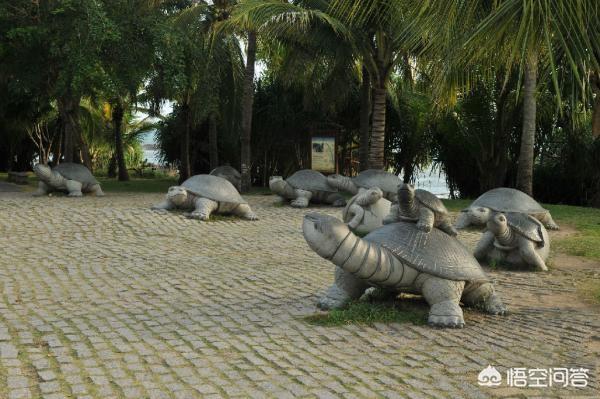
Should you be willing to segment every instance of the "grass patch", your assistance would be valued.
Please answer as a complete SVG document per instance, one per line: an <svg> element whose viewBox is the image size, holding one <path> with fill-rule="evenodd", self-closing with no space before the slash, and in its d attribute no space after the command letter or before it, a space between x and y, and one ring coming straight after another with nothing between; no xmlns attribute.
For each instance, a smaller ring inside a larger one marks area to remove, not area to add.
<svg viewBox="0 0 600 399"><path fill-rule="evenodd" d="M470 199L442 199L442 201L446 207L450 212L458 212L470 206L470 204L474 201Z"/></svg>
<svg viewBox="0 0 600 399"><path fill-rule="evenodd" d="M97 179L101 185L104 192L118 192L153 193L166 193L169 187L178 184L177 178L172 177L154 178L133 178L128 181L119 181L113 178L99 177Z"/></svg>
<svg viewBox="0 0 600 399"><path fill-rule="evenodd" d="M580 256L600 260L600 209L594 208L580 207L561 205L544 205L545 208L549 209L554 219L559 225L564 224L572 225L578 231L575 235L554 241L557 249L569 255Z"/></svg>
<svg viewBox="0 0 600 399"><path fill-rule="evenodd" d="M351 302L348 306L342 309L335 309L325 313L321 313L310 315L303 319L310 324L324 326L336 326L352 324L358 324L371 326L376 323L411 323L417 325L421 325L426 324L428 311L427 306L424 304L409 300L403 300L391 302L377 302L355 301Z"/></svg>

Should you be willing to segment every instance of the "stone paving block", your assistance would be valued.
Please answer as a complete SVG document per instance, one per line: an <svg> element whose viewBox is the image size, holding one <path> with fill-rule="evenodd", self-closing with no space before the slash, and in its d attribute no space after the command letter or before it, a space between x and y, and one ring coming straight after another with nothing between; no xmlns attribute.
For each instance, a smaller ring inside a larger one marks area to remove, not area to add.
<svg viewBox="0 0 600 399"><path fill-rule="evenodd" d="M204 223L183 217L180 213L158 214L147 209L165 194L110 194L103 198L86 197L75 200L57 195L50 198L31 198L28 193L3 193L0 197L0 267L4 292L0 299L0 382L5 381L7 397L37 398L43 395L92 398L319 397L369 398L374 397L494 397L494 392L477 385L477 373L489 364L501 367L588 367L598 373L599 358L589 344L600 329L599 310L588 307L565 308L545 305L542 294L564 299L565 307L577 293L572 283L582 277L567 270L533 273L490 270L498 291L513 312L508 318L487 316L467 309L465 330L443 331L409 324L393 325L320 327L308 324L301 318L314 312L318 296L333 280L333 266L310 250L302 238L301 225L305 210L273 205L274 196L248 196L249 203L261 219L253 223L232 218ZM597 376L587 389L524 392L543 397L600 397ZM480 235L476 231L460 232L459 239L472 248ZM317 206L312 209L339 217L342 210Z"/></svg>

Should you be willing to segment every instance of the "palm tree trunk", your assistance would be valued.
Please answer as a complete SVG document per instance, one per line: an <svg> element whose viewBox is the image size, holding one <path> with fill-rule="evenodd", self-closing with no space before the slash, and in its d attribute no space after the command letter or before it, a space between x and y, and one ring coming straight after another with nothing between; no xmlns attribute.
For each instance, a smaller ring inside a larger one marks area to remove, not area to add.
<svg viewBox="0 0 600 399"><path fill-rule="evenodd" d="M126 165L124 154L124 148L122 136L122 126L123 122L124 110L123 105L120 99L118 99L115 104L113 110L113 126L115 142L115 153L117 162L118 170L118 181L129 181L129 175L127 170Z"/></svg>
<svg viewBox="0 0 600 399"><path fill-rule="evenodd" d="M79 136L78 134L78 148L79 146L82 162L90 171L93 171L93 168L91 156L89 151L89 147L87 145L83 136L83 132L80 132Z"/></svg>
<svg viewBox="0 0 600 399"><path fill-rule="evenodd" d="M523 96L523 124L517 174L517 188L529 195L532 195L532 185L536 123L536 98L537 60L537 56L532 56L525 66Z"/></svg>
<svg viewBox="0 0 600 399"><path fill-rule="evenodd" d="M212 170L219 166L218 151L217 123L216 118L216 114L212 111L209 116L209 155L210 169Z"/></svg>
<svg viewBox="0 0 600 399"><path fill-rule="evenodd" d="M370 134L369 127L371 108L371 89L370 76L365 67L363 67L362 76L363 79L361 87L360 120L360 134L359 157L359 166L361 171L368 169L369 151L369 144Z"/></svg>
<svg viewBox="0 0 600 399"><path fill-rule="evenodd" d="M380 84L373 90L373 103L372 124L371 139L369 153L369 168L376 169L384 169L385 137L386 104L386 87Z"/></svg>
<svg viewBox="0 0 600 399"><path fill-rule="evenodd" d="M73 162L75 149L75 139L81 134L79 125L78 116L79 98L74 97L67 95L58 99L58 103L59 113L62 121L64 134L63 139L63 153L65 162Z"/></svg>
<svg viewBox="0 0 600 399"><path fill-rule="evenodd" d="M191 171L190 152L190 142L191 120L191 109L187 103L183 105L183 110L185 114L185 127L183 140L181 142L181 164L179 176L179 184L186 180L192 175Z"/></svg>
<svg viewBox="0 0 600 399"><path fill-rule="evenodd" d="M592 117L592 135L596 138L600 137L600 73L596 72L591 75L590 84L595 97L593 104Z"/></svg>
<svg viewBox="0 0 600 399"><path fill-rule="evenodd" d="M251 132L254 92L254 81L256 50L256 33L252 31L248 31L247 56L247 62L245 72L243 87L242 110L242 124L241 147L241 173L242 177L241 186L242 192L246 192L250 190L251 186Z"/></svg>

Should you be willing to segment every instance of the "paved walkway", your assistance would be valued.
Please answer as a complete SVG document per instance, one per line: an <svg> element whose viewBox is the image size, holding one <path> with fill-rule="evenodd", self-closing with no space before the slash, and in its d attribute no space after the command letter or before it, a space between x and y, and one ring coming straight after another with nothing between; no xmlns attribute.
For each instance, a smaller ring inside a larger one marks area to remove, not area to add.
<svg viewBox="0 0 600 399"><path fill-rule="evenodd" d="M254 223L232 219L203 223L175 214L156 214L147 208L162 198L159 194L115 194L102 198L31 197L25 193L0 193L0 398L174 398L251 397L388 398L600 397L598 378L600 331L600 310L579 301L574 284L584 276L591 279L598 270L557 265L550 274L491 272L512 313L509 317L494 317L467 310L465 330L439 330L409 324L365 326L321 327L307 324L302 317L315 312L316 296L332 282L332 265L309 250L301 235L302 210L273 205L274 196L253 196L248 199L261 220ZM592 370L588 388L480 388L476 375L490 363L504 373L507 368L585 367ZM459 237L472 246L478 235L468 232ZM339 210L321 209L339 216Z"/></svg>

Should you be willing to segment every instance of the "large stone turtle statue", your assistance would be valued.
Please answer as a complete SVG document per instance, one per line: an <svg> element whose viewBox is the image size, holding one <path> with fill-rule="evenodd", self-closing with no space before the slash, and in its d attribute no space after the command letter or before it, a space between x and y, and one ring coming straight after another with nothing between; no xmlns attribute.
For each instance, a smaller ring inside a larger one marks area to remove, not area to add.
<svg viewBox="0 0 600 399"><path fill-rule="evenodd" d="M34 166L34 172L40 180L38 184L38 190L32 195L39 196L48 194L54 191L67 192L69 197L81 197L84 193L93 193L97 196L105 196L99 183L88 169L84 165L64 162L52 168L47 165L39 163Z"/></svg>
<svg viewBox="0 0 600 399"><path fill-rule="evenodd" d="M304 169L296 172L285 180L280 176L271 176L269 183L270 190L285 200L290 200L293 207L304 208L308 206L310 202L329 204L338 207L347 205L345 199L341 196L336 188L328 184L327 178L319 172L308 169Z"/></svg>
<svg viewBox="0 0 600 399"><path fill-rule="evenodd" d="M348 202L342 213L343 221L348 224L349 228L355 233L360 235L364 235L382 226L384 217L390 212L391 202L383 197L383 191L376 187L367 190L363 189L356 195L351 198Z"/></svg>
<svg viewBox="0 0 600 399"><path fill-rule="evenodd" d="M398 204L393 205L388 216L384 219L383 223L387 224L399 221L416 222L417 228L425 232L430 232L434 226L452 236L456 236L457 232L450 222L449 213L441 200L436 196L430 192L422 189L416 189L410 184L402 184L398 191Z"/></svg>
<svg viewBox="0 0 600 399"><path fill-rule="evenodd" d="M178 186L174 186L170 187L164 201L152 207L155 210L171 210L176 209L193 210L185 215L189 217L202 220L208 220L212 213L225 214L232 214L248 220L257 220L258 218L247 203L231 183L227 180L217 176L201 174L190 177Z"/></svg>
<svg viewBox="0 0 600 399"><path fill-rule="evenodd" d="M550 251L550 242L548 234L541 222L531 216L520 213L496 213L487 223L487 230L482 236L476 247L474 254L479 261L492 260L519 266L531 265L538 270L547 271L548 269L545 263Z"/></svg>
<svg viewBox="0 0 600 399"><path fill-rule="evenodd" d="M241 176L240 172L231 166L227 165L223 165L215 168L208 174L212 175L217 176L224 178L230 182L239 191L241 191Z"/></svg>
<svg viewBox="0 0 600 399"><path fill-rule="evenodd" d="M467 208L462 211L455 224L456 228L460 229L468 227L469 225L484 226L494 213L498 212L509 213L525 213L541 221L548 229L555 230L560 228L554 221L549 211L545 209L536 201L528 195L516 189L502 187L490 190L480 196Z"/></svg>
<svg viewBox="0 0 600 399"><path fill-rule="evenodd" d="M371 286L397 293L422 294L430 306L428 324L443 327L464 327L463 312L458 302L478 307L491 314L506 314L506 308L496 293L492 284L477 261L457 239L434 228L429 234L419 230L414 223L402 222L386 225L361 238L353 234L346 224L332 216L310 212L304 217L303 226L304 237L311 249L321 256L336 265L334 284L329 288L319 302L319 307L326 309L344 307L351 299L357 299Z"/></svg>
<svg viewBox="0 0 600 399"><path fill-rule="evenodd" d="M327 177L328 182L331 186L343 191L356 195L361 188L367 189L377 187L382 190L385 198L393 202L397 201L397 192L399 184L401 184L401 180L394 174L386 171L374 169L369 169L359 173L356 177L349 177L338 174L332 174Z"/></svg>

